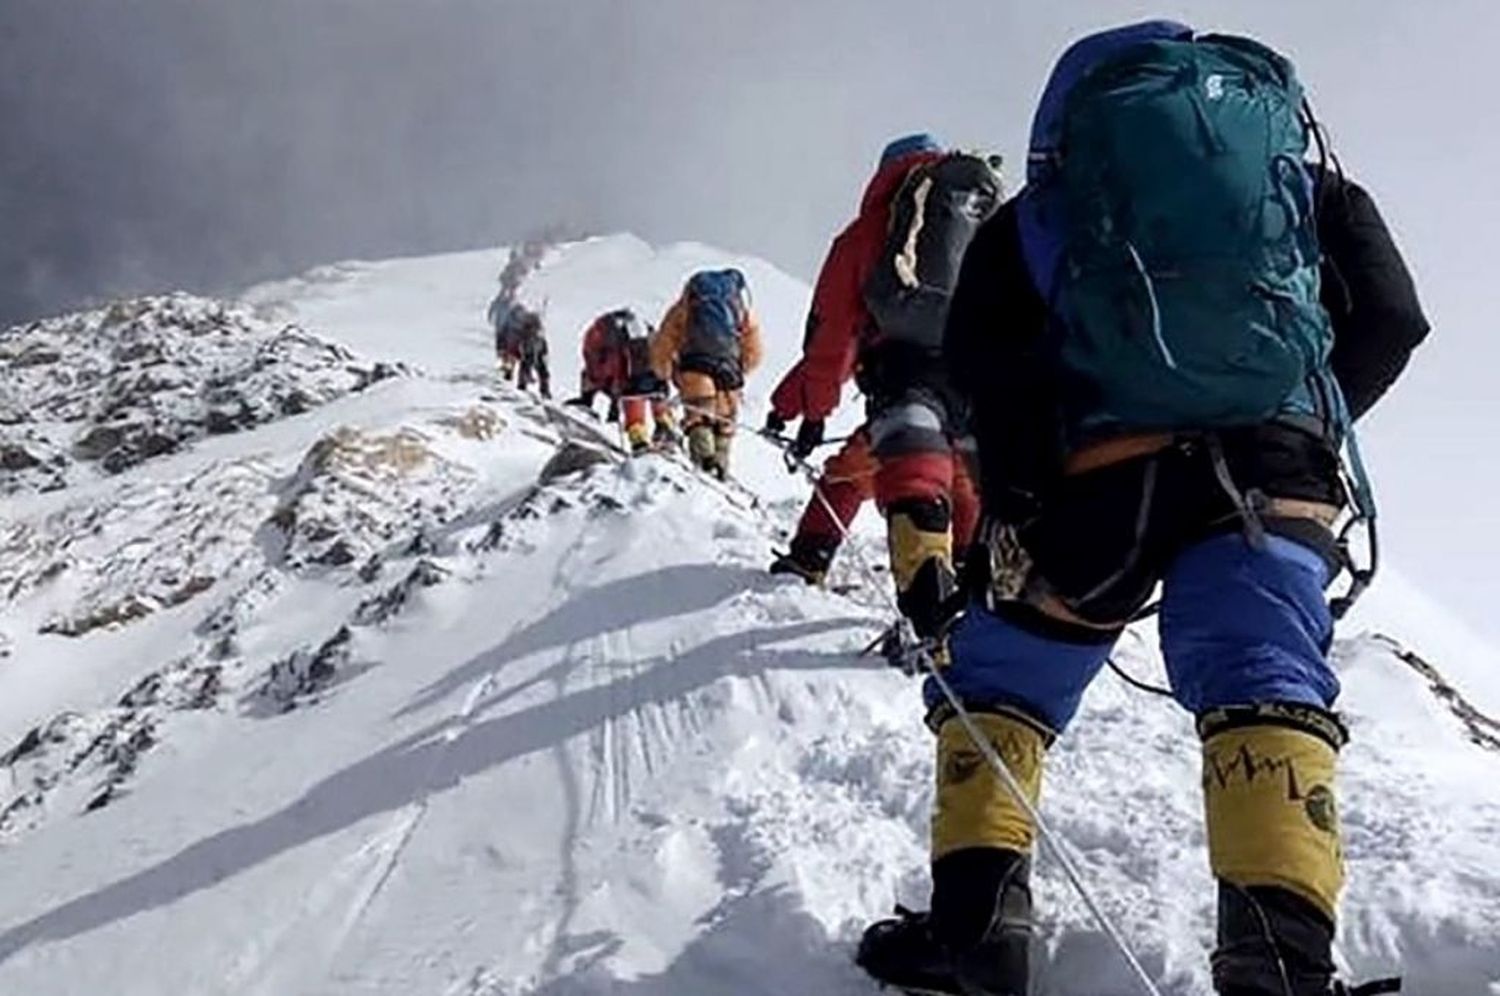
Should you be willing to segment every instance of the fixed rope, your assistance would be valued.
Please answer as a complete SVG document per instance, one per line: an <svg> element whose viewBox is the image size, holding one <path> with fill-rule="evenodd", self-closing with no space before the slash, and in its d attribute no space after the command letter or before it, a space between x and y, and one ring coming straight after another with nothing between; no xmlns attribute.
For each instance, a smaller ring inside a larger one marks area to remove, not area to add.
<svg viewBox="0 0 1500 996"><path fill-rule="evenodd" d="M668 404L681 408L685 413L690 412L736 428L761 437L784 451L785 445L791 441L769 432L763 427L750 424L721 414L711 409L689 403L678 394L665 399ZM856 432L844 435L820 440L813 449L817 449L846 442L855 436Z"/></svg>

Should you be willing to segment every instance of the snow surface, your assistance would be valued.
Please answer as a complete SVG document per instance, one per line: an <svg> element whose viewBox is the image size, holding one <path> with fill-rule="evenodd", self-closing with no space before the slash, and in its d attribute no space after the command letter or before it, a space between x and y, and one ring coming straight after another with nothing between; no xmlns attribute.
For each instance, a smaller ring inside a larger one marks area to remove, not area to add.
<svg viewBox="0 0 1500 996"><path fill-rule="evenodd" d="M767 446L742 438L735 460L752 493L713 485L675 461L655 456L536 483L559 442L556 417L492 380L488 304L503 252L335 265L245 295L265 320L291 321L368 356L420 370L249 431L203 440L110 477L8 502L0 531L0 746L11 745L0 800L0 994L433 994L437 996L727 996L870 992L848 956L862 926L898 900L923 906L932 749L912 682L854 655L887 618L881 595L866 588L846 597L767 576L763 566L805 495ZM1493 654L1391 576L1363 604L1336 652L1353 740L1345 755L1342 800L1350 875L1340 947L1355 979L1400 970L1415 996L1500 993L1500 761L1377 632L1397 636L1481 709L1500 702ZM1044 810L1166 994L1206 994L1213 894L1200 823L1198 751L1188 717L1104 675L1050 759ZM746 420L798 347L807 289L763 263L692 245L656 249L624 235L552 251L522 294L547 312L560 390L576 380L574 337L597 312L626 303L657 314L696 266L745 267L772 347ZM1051 864L1041 863L1038 995L1124 996L1133 983ZM1149 625L1123 642L1119 661L1142 678L1162 677ZM856 552L878 560L879 534L867 520Z"/></svg>

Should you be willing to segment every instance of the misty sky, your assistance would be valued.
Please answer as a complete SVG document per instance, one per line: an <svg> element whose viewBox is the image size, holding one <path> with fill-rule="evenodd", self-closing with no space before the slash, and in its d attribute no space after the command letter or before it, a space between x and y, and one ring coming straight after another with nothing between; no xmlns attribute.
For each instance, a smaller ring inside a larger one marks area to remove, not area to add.
<svg viewBox="0 0 1500 996"><path fill-rule="evenodd" d="M1032 105L1055 55L1077 33L1144 16L1176 16L1199 26L1255 33L1294 57L1348 169L1374 190L1415 268L1437 331L1407 379L1369 421L1367 449L1383 505L1390 558L1494 636L1500 636L1495 573L1500 554L1500 465L1490 441L1500 410L1494 262L1500 259L1500 124L1491 72L1500 8L1493 0L1260 0L1151 5L1123 0L902 2L873 0L0 0L0 322L43 314L120 293L177 286L220 291L336 258L385 256L499 244L544 224L596 232L631 230L654 240L690 238L756 253L810 279L832 233L851 212L878 148L890 135L925 127L956 144L1000 149L1018 174Z"/></svg>

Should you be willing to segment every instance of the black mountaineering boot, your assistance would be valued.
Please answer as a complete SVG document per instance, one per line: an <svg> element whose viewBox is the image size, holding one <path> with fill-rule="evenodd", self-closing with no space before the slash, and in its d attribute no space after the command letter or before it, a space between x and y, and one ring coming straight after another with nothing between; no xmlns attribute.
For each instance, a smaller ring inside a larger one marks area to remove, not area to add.
<svg viewBox="0 0 1500 996"><path fill-rule="evenodd" d="M666 422L657 422L655 426L651 444L658 450L673 452L680 448L682 440L680 435L672 425Z"/></svg>
<svg viewBox="0 0 1500 996"><path fill-rule="evenodd" d="M897 905L895 917L877 922L865 930L854 961L876 981L913 994L944 996L962 996L948 956L932 935L930 915L923 912L913 912Z"/></svg>
<svg viewBox="0 0 1500 996"><path fill-rule="evenodd" d="M1221 882L1219 901L1219 941L1213 956L1214 981L1220 996L1374 996L1402 991L1400 978L1379 979L1354 986L1335 980L1331 952L1334 926L1314 904L1288 890L1272 886L1241 887Z"/></svg>
<svg viewBox="0 0 1500 996"><path fill-rule="evenodd" d="M825 579L838 545L838 541L798 535L793 537L788 552L778 555L770 568L771 574L795 574L811 585L821 584Z"/></svg>
<svg viewBox="0 0 1500 996"><path fill-rule="evenodd" d="M898 595L898 606L905 617L911 621L914 632L924 638L938 636L962 608L966 594L960 590L954 570L949 564L937 557L930 557L918 566L909 583Z"/></svg>
<svg viewBox="0 0 1500 996"><path fill-rule="evenodd" d="M1013 850L992 847L972 847L950 852L933 863L933 932L949 956L956 979L964 996L1025 996L1029 991L1029 950L1032 933L1032 915L1028 857Z"/></svg>
<svg viewBox="0 0 1500 996"><path fill-rule="evenodd" d="M969 848L943 856L933 864L933 913L915 913L898 906L896 918L879 921L866 930L854 960L875 980L910 993L961 996L1027 996L1031 932L1031 897L1027 882L1029 861L1017 852L999 848Z"/></svg>
<svg viewBox="0 0 1500 996"><path fill-rule="evenodd" d="M1214 981L1220 996L1335 996L1334 967L1331 956L1334 925L1314 904L1286 889L1270 886L1241 887L1221 881L1219 888L1218 943L1212 959Z"/></svg>

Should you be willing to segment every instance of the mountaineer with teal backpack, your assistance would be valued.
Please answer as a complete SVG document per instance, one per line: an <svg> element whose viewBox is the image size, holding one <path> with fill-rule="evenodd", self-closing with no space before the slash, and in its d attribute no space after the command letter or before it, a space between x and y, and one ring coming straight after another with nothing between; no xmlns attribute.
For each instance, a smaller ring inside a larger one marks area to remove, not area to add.
<svg viewBox="0 0 1500 996"><path fill-rule="evenodd" d="M1290 62L1258 43L1156 20L1087 37L1059 60L1035 116L1026 188L980 228L966 254L949 313L943 351L956 389L971 406L985 510L962 616L949 629L946 680L978 729L999 747L1028 802L1037 802L1048 746L1065 730L1120 634L1161 586L1160 635L1173 697L1195 716L1201 742L1209 861L1220 887L1213 983L1222 996L1315 996L1392 991L1385 982L1350 990L1334 979L1331 946L1344 871L1333 774L1347 731L1332 708L1340 686L1327 660L1335 618L1325 590L1351 562L1347 524L1374 516L1357 458L1346 482L1339 454L1353 445L1351 425L1388 389L1428 330L1409 274L1368 193L1343 176L1325 149ZM955 708L931 682L926 691L939 759L932 836L933 909L875 923L865 935L857 959L875 978L910 990L1014 996L1028 992L1029 861L1037 831L1027 810L981 762Z"/></svg>

